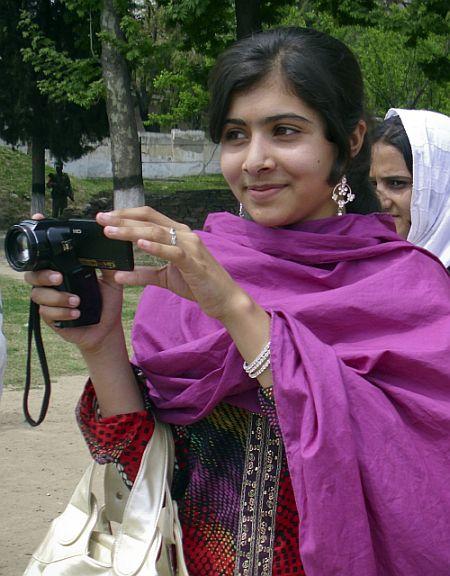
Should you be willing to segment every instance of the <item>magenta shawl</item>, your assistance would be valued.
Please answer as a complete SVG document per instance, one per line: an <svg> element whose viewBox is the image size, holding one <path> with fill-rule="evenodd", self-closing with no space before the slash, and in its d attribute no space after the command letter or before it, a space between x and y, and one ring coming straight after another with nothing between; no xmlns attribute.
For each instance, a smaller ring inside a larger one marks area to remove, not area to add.
<svg viewBox="0 0 450 576"><path fill-rule="evenodd" d="M435 257L396 236L391 219L385 215L351 215L307 222L281 229L269 229L228 214L210 215L200 237L232 276L271 314L271 346L275 401L300 518L300 550L307 576L449 576L450 567L450 283L446 271ZM148 376L150 394L160 419L186 425L207 415L222 401L258 412L257 384L245 375L239 353L222 325L204 315L197 305L156 287L146 287L138 309L133 330L135 361Z"/></svg>

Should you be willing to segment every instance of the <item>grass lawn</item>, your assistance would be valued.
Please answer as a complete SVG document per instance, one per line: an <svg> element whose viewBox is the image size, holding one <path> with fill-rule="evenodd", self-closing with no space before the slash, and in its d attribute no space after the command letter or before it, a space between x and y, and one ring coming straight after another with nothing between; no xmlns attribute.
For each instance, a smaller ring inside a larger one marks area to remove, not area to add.
<svg viewBox="0 0 450 576"><path fill-rule="evenodd" d="M25 380L28 328L27 324L28 318L30 286L23 281L10 278L3 275L0 278L0 289L2 294L4 321L3 330L7 340L8 350L8 360L4 382L5 386L16 387L22 387ZM83 361L77 349L64 341L42 322L41 326L43 341L50 373L51 379L64 375L84 373L86 369ZM123 311L123 321L128 340L134 314L142 289L141 287L126 287ZM43 379L35 347L33 342L32 361L32 386L43 385Z"/></svg>

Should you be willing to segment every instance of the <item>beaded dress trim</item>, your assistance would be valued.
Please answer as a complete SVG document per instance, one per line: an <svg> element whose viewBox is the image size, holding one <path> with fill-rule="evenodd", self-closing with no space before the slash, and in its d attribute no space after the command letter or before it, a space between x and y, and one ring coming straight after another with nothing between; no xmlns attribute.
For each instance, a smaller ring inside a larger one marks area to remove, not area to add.
<svg viewBox="0 0 450 576"><path fill-rule="evenodd" d="M246 449L244 476L241 494L239 526L234 576L271 576L272 570L276 514L279 480L281 468L283 447L281 439L269 424L267 417L252 413L250 420Z"/></svg>

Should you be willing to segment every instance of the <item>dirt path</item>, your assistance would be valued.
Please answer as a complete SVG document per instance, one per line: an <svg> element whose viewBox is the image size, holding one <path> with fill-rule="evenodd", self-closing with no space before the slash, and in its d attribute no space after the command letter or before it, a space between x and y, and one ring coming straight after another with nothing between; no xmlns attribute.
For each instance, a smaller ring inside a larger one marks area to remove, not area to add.
<svg viewBox="0 0 450 576"><path fill-rule="evenodd" d="M22 413L22 391L4 389L0 404L0 463L2 472L0 526L0 576L21 576L32 552L45 534L52 519L63 510L77 482L90 460L89 454L75 422L74 409L85 380L85 375L62 377L52 384L52 396L47 418L41 426L34 428L25 423ZM30 403L36 416L41 390L37 390Z"/></svg>

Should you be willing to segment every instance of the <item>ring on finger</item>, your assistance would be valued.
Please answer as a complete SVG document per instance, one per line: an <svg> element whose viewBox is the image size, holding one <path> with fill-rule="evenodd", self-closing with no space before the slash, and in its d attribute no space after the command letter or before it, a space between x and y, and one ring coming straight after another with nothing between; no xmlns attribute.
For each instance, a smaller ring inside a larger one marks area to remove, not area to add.
<svg viewBox="0 0 450 576"><path fill-rule="evenodd" d="M177 245L177 234L175 228L171 227L169 230L170 238L170 245L175 246Z"/></svg>

